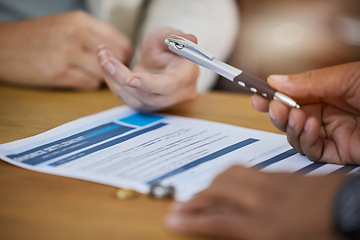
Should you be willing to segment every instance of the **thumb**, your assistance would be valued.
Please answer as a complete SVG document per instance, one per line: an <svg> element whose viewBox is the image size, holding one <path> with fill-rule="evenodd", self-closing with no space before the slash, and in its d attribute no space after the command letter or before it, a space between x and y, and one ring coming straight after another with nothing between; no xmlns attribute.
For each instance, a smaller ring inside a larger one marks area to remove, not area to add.
<svg viewBox="0 0 360 240"><path fill-rule="evenodd" d="M288 95L295 98L315 98L338 97L345 96L350 91L351 81L355 81L353 77L355 70L359 68L359 63L344 64L306 72L292 75L273 75L269 76L268 81L269 85L275 89Z"/></svg>
<svg viewBox="0 0 360 240"><path fill-rule="evenodd" d="M313 91L315 86L317 87L319 83L314 73L308 72L294 75L270 75L267 80L269 85L273 88L280 92L284 93L289 96L295 98L306 98L313 95L313 93L320 94L319 92Z"/></svg>

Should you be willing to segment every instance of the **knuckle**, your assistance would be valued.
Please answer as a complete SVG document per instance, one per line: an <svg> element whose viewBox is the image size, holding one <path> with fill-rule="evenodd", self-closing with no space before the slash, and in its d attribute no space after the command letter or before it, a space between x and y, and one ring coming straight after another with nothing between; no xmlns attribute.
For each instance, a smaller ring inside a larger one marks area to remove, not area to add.
<svg viewBox="0 0 360 240"><path fill-rule="evenodd" d="M67 26L66 31L67 36L71 39L76 39L77 36L81 36L83 34L84 30L85 29L81 26L77 25L73 24L75 25Z"/></svg>
<svg viewBox="0 0 360 240"><path fill-rule="evenodd" d="M77 89L88 90L95 90L99 88L100 84L100 82L93 79L89 77L85 76L81 76L75 79L74 80L74 85L73 87Z"/></svg>
<svg viewBox="0 0 360 240"><path fill-rule="evenodd" d="M243 169L244 168L238 165L234 165L232 166L227 170L228 172L233 174L237 174L239 170Z"/></svg>
<svg viewBox="0 0 360 240"><path fill-rule="evenodd" d="M219 175L219 179L229 178L227 177L231 176L237 176L239 172L242 168L243 167L236 165L234 165L232 166L227 169L222 173Z"/></svg>
<svg viewBox="0 0 360 240"><path fill-rule="evenodd" d="M79 53L79 49L76 45L72 44L65 44L61 46L60 49L61 54L62 58L66 59L67 57L75 55L78 51Z"/></svg>
<svg viewBox="0 0 360 240"><path fill-rule="evenodd" d="M68 23L66 27L66 34L69 36L76 36L84 31L86 24L84 24L89 22L89 17L85 12L78 10L80 11L75 11L71 12L69 17L68 18Z"/></svg>
<svg viewBox="0 0 360 240"><path fill-rule="evenodd" d="M70 68L67 64L62 63L58 61L51 61L47 63L45 67L43 67L43 71L47 79L48 79L56 85L59 83L59 79L66 78L67 75L69 74Z"/></svg>
<svg viewBox="0 0 360 240"><path fill-rule="evenodd" d="M88 14L81 10L74 10L76 11L71 11L73 12L69 13L70 17L68 17L72 20L75 20L82 21L87 19L88 18Z"/></svg>

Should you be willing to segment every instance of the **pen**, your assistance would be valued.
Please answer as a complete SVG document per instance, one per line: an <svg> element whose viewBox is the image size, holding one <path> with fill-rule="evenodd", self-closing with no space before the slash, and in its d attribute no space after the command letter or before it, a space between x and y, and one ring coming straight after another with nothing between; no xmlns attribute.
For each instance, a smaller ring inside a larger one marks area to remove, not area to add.
<svg viewBox="0 0 360 240"><path fill-rule="evenodd" d="M223 62L218 60L210 53L196 44L184 38L174 35L172 35L165 39L165 44L168 45L169 49L173 52L187 59L213 71L246 89L267 99L272 100L278 100L292 107L300 108L300 106L292 99L284 94L277 91L272 88L263 80L259 78L246 73L241 70L231 66Z"/></svg>

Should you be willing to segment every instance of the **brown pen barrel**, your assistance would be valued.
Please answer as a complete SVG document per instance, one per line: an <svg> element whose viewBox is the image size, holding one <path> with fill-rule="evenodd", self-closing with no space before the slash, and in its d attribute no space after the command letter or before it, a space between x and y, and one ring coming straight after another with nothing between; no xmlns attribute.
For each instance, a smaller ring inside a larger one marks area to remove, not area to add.
<svg viewBox="0 0 360 240"><path fill-rule="evenodd" d="M272 88L263 80L255 76L242 72L242 73L236 76L233 80L233 82L243 87L249 91L253 93L257 94L267 99L272 100L273 100L275 95L276 91Z"/></svg>

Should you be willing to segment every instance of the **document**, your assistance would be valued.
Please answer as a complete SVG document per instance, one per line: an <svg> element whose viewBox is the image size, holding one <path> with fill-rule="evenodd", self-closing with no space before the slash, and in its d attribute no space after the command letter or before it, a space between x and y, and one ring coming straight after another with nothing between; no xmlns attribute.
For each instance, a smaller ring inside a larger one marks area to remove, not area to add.
<svg viewBox="0 0 360 240"><path fill-rule="evenodd" d="M150 114L137 112L125 106L114 108L78 119L32 137L0 145L0 158L19 167L41 172L86 180L122 188L132 189L145 194L149 193L152 184L160 184L166 186L173 186L175 190L174 198L179 201L185 201L208 186L216 175L235 164L247 167L254 167L263 171L271 171L294 172L302 174L328 174L339 171L344 171L351 173L359 171L358 167L318 163L314 163L296 152L288 143L285 135L256 130L215 122L163 114Z"/></svg>

